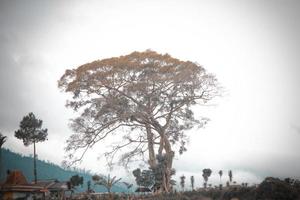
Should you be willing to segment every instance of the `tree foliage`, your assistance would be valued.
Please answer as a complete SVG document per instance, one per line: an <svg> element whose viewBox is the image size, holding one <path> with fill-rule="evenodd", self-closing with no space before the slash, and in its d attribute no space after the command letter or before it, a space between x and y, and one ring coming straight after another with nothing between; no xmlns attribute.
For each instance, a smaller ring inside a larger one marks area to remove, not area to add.
<svg viewBox="0 0 300 200"><path fill-rule="evenodd" d="M223 174L223 171L221 170L220 169L218 173L220 177L220 182Z"/></svg>
<svg viewBox="0 0 300 200"><path fill-rule="evenodd" d="M195 184L194 176L191 176L190 178L192 191L194 191L194 182Z"/></svg>
<svg viewBox="0 0 300 200"><path fill-rule="evenodd" d="M202 174L204 181L204 186L206 189L208 179L212 173L212 170L208 168L202 170L203 174Z"/></svg>
<svg viewBox="0 0 300 200"><path fill-rule="evenodd" d="M3 166L1 165L3 165L2 162L2 147L5 142L6 142L7 136L2 135L1 131L0 134L0 181L2 177Z"/></svg>
<svg viewBox="0 0 300 200"><path fill-rule="evenodd" d="M108 178L101 176L97 175L93 175L95 176L92 176L92 180L93 180L95 185L101 185L105 187L110 194L111 192L111 190L114 185L121 181L121 178L117 179L116 176L115 176L111 178L109 174L107 177Z"/></svg>
<svg viewBox="0 0 300 200"><path fill-rule="evenodd" d="M127 166L129 162L139 158L144 161L148 161L151 168L155 168L157 164L156 155L165 155L169 161L165 173L166 187L170 186L170 176L175 148L181 154L186 150L187 137L184 132L196 126L202 127L209 119L202 117L195 118L192 109L193 105L199 104L203 105L219 94L219 87L215 76L206 72L204 68L197 64L189 61L181 61L167 54L162 55L150 50L143 52L134 52L129 55L100 60L85 64L75 69L67 70L57 84L65 91L73 94L73 99L67 102L67 106L78 112L79 116L72 120L71 126L75 133L68 139L66 148L70 164L81 160L87 150L100 141L112 135L118 135L119 142L114 143L111 148L105 154L109 165L116 163L114 158L119 157L119 163Z"/></svg>
<svg viewBox="0 0 300 200"><path fill-rule="evenodd" d="M70 184L71 188L74 188L80 185L81 185L82 187L83 183L84 180L82 176L80 176L77 174L78 175L73 175L70 179Z"/></svg>
<svg viewBox="0 0 300 200"><path fill-rule="evenodd" d="M184 191L185 185L185 178L186 178L183 174L180 178L180 185L182 189L182 191Z"/></svg>
<svg viewBox="0 0 300 200"><path fill-rule="evenodd" d="M170 177L169 183L171 187L175 185L176 183L176 181L172 179L172 176L176 174L176 170L173 168L169 169L168 167L169 159L170 158L165 155L157 155L156 157L157 161L157 165L154 167L152 167L152 169L154 176L155 181L154 188L156 190L160 190L162 186L163 187L167 187L167 186L163 184L166 184L165 179L166 177L165 174L167 170L169 173L169 179Z"/></svg>
<svg viewBox="0 0 300 200"><path fill-rule="evenodd" d="M91 181L89 181L91 180L87 181L87 190L88 194L90 192L92 192L91 185Z"/></svg>
<svg viewBox="0 0 300 200"><path fill-rule="evenodd" d="M133 170L133 172L132 172L135 178L135 180L138 186L148 187L146 188L148 188L153 186L155 182L155 178L152 170L143 170L142 172L140 168L136 168L138 169Z"/></svg>
<svg viewBox="0 0 300 200"><path fill-rule="evenodd" d="M15 132L15 137L19 139L23 140L24 145L27 146L32 145L30 144L41 142L46 140L47 138L48 132L47 134L47 129L42 129L42 125L43 121L39 119L38 120L32 112L26 116L25 115L20 123L20 128L16 131Z"/></svg>
<svg viewBox="0 0 300 200"><path fill-rule="evenodd" d="M256 190L255 198L258 199L281 199L290 200L299 199L300 195L299 190L299 181L294 183L278 179L280 178L267 177L258 187Z"/></svg>
<svg viewBox="0 0 300 200"><path fill-rule="evenodd" d="M232 170L229 170L228 174L229 178L229 181L232 182L233 174L232 175Z"/></svg>
<svg viewBox="0 0 300 200"><path fill-rule="evenodd" d="M5 142L6 142L7 136L2 135L1 131L0 134L0 150Z"/></svg>
<svg viewBox="0 0 300 200"><path fill-rule="evenodd" d="M42 120L36 118L34 114L31 112L26 117L25 115L20 123L19 128L15 133L15 137L22 140L25 146L28 146L32 144L34 145L34 180L36 184L37 182L37 176L36 157L36 143L44 141L47 139L48 131L47 129L42 129Z"/></svg>

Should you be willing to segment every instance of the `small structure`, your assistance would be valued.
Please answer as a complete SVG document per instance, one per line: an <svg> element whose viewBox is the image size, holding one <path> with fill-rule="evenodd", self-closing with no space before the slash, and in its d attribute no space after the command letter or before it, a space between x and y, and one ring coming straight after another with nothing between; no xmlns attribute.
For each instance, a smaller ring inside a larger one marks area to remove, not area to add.
<svg viewBox="0 0 300 200"><path fill-rule="evenodd" d="M66 198L66 192L71 190L70 189L68 186L68 182L59 182L58 180L54 179L50 180L38 180L36 184L37 186L42 187L44 192L45 192L45 196L48 197L60 200L65 200Z"/></svg>
<svg viewBox="0 0 300 200"><path fill-rule="evenodd" d="M0 199L3 200L26 199L26 200L37 199L50 199L65 200L66 196L65 192L69 190L67 182L60 182L56 180L40 180L36 183L28 183L24 175L19 171L14 171L10 172L8 171L7 177L6 181L2 184L0 184Z"/></svg>
<svg viewBox="0 0 300 200"><path fill-rule="evenodd" d="M0 199L4 200L25 199L29 199L27 200L34 199L42 199L45 195L46 194L42 191L43 187L28 183L24 175L19 171L11 171L13 172L8 171L6 181L1 185L0 186Z"/></svg>

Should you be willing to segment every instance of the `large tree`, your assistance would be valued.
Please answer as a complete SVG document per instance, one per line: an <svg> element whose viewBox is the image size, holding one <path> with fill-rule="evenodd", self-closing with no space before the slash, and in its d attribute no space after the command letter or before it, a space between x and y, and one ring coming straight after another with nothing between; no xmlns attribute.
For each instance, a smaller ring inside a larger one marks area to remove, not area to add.
<svg viewBox="0 0 300 200"><path fill-rule="evenodd" d="M15 131L15 137L22 140L25 146L29 146L29 145L33 144L34 148L34 181L36 184L37 180L37 176L36 161L36 143L45 141L47 138L48 132L47 134L47 129L43 129L42 126L43 121L35 117L35 116L32 112L25 116L24 116L17 131Z"/></svg>
<svg viewBox="0 0 300 200"><path fill-rule="evenodd" d="M6 142L7 136L2 135L1 131L0 133L0 180L1 182L2 174L3 167L2 164L2 147L5 142Z"/></svg>
<svg viewBox="0 0 300 200"><path fill-rule="evenodd" d="M80 161L88 149L107 137L113 135L120 139L119 143L115 142L105 155L111 165L119 154L120 162L126 166L133 159L145 156L152 170L158 163L156 158L164 156L167 164L164 171L161 190L169 192L171 188L171 177L173 160L176 148L182 154L186 149L187 137L184 132L197 125L201 127L207 122L207 118L201 117L195 118L192 108L197 104L205 104L219 94L219 88L215 76L206 72L199 64L188 61L182 61L172 57L168 54L162 55L149 50L143 52L134 52L128 55L95 61L71 70L67 70L57 84L65 91L73 94L73 98L67 102L67 106L78 112L79 116L72 120L71 126L75 133L67 141L67 148L69 164Z"/></svg>

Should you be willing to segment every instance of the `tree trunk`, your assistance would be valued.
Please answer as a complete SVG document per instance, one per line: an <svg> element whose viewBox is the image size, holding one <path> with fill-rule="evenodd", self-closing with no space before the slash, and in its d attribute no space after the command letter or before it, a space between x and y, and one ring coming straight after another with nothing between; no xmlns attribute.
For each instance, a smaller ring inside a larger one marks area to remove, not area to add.
<svg viewBox="0 0 300 200"><path fill-rule="evenodd" d="M106 189L108 190L109 198L111 200L113 200L113 196L111 192L111 188L109 187Z"/></svg>
<svg viewBox="0 0 300 200"><path fill-rule="evenodd" d="M37 181L37 177L36 162L36 148L35 141L33 142L34 144L34 182L36 185Z"/></svg>
<svg viewBox="0 0 300 200"><path fill-rule="evenodd" d="M147 138L148 144L149 160L148 162L150 166L150 168L154 168L156 166L157 162L156 163L156 158L154 150L154 143L153 134L149 125L146 125Z"/></svg>
<svg viewBox="0 0 300 200"><path fill-rule="evenodd" d="M165 135L164 138L164 147L166 154L166 162L165 175L164 173L165 179L165 184L164 182L165 188L165 192L170 192L171 190L171 177L172 167L174 155L174 151L172 151L171 145L167 137Z"/></svg>
<svg viewBox="0 0 300 200"><path fill-rule="evenodd" d="M155 119L152 119L152 121L155 125L157 129L156 129L160 137L160 144L158 150L158 155L163 155L163 151L164 149L166 158L165 162L164 171L162 175L162 183L160 187L160 191L169 193L171 190L171 180L172 166L174 155L174 151L172 151L172 148L169 139L165 133L166 127L162 127Z"/></svg>
<svg viewBox="0 0 300 200"><path fill-rule="evenodd" d="M160 143L158 151L158 155L162 156L162 154L164 147L164 141L162 137L160 140Z"/></svg>
<svg viewBox="0 0 300 200"><path fill-rule="evenodd" d="M160 155L162 155L162 150L165 150L166 162L166 163L163 174L162 175L162 179L161 192L165 192L169 193L171 190L171 178L172 166L174 155L174 151L172 151L171 145L168 139L164 133L161 134L161 140L159 150L158 149Z"/></svg>

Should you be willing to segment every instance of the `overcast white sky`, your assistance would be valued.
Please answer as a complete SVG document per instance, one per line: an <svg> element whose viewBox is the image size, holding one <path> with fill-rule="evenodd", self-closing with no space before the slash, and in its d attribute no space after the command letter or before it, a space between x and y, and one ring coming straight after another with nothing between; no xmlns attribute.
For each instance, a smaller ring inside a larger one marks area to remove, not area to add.
<svg viewBox="0 0 300 200"><path fill-rule="evenodd" d="M14 138L14 131L18 128L19 122L28 112L33 112L44 121L44 126L49 129L49 141L37 145L39 157L59 164L63 160L65 141L71 133L68 124L74 113L64 107L67 95L57 89L57 81L66 70L94 60L128 54L134 51L154 50L160 53L168 53L177 58L197 62L204 66L208 71L215 74L226 91L226 95L213 106L204 109L200 108L195 112L210 117L211 121L205 128L190 132L190 142L188 150L183 156L176 156L175 166L177 170L177 175L196 175L196 185L202 184L201 172L203 168L210 167L214 171L213 180L218 181L216 172L222 168L227 175L227 170L232 169L236 180L240 181L256 182L268 175L284 177L289 176L300 176L300 79L299 58L300 48L300 1L257 1L230 0L208 1L152 1L139 0L125 1L16 1L0 0L0 129L4 135L8 135L8 140L4 147L27 155L32 153L32 147L24 147L22 142ZM106 174L104 160L97 160L98 155L105 149L105 144L100 144L88 154L81 167ZM115 170L111 173L121 176L128 176L121 170Z"/></svg>

